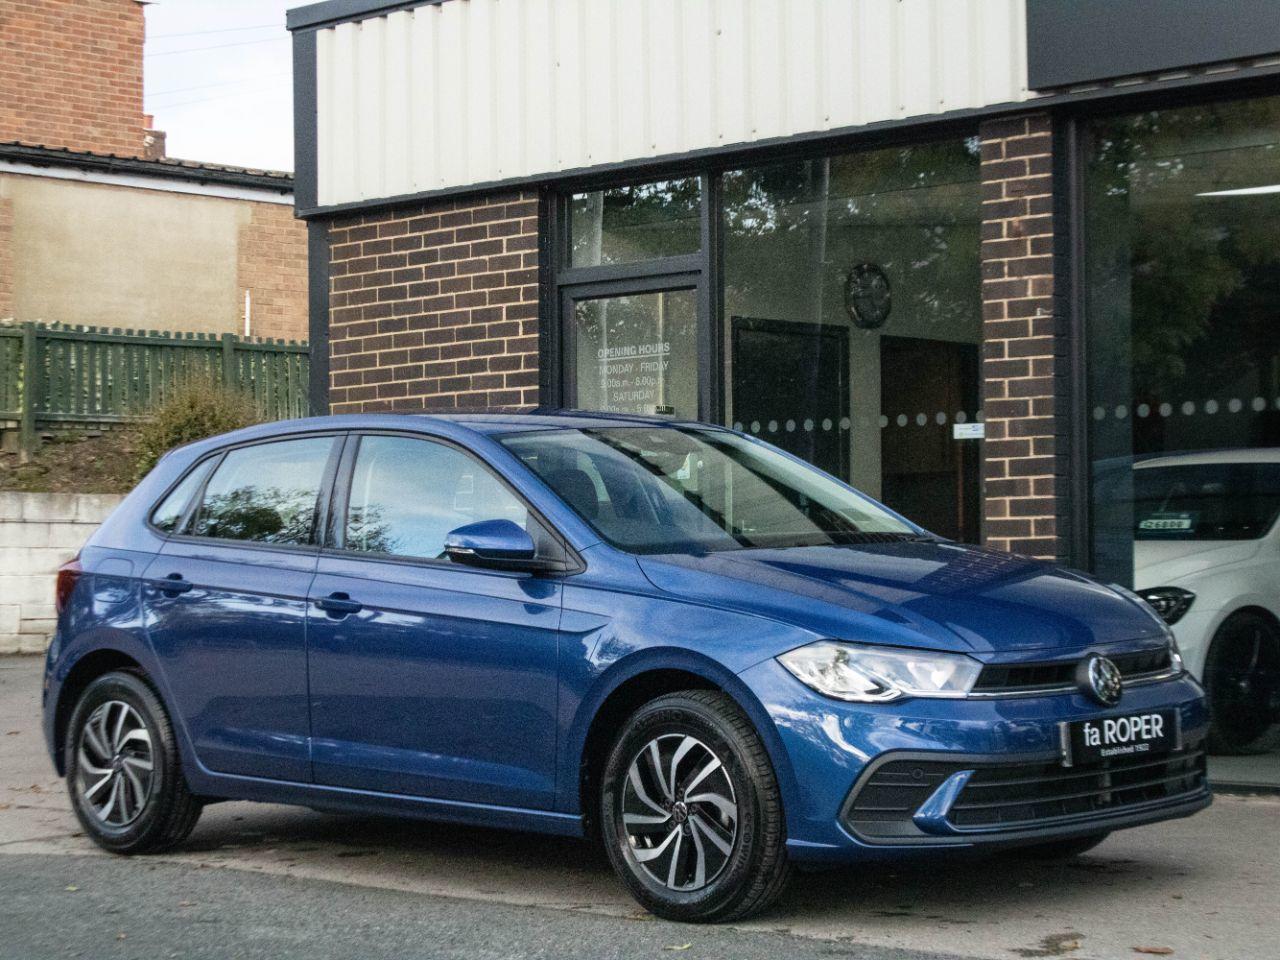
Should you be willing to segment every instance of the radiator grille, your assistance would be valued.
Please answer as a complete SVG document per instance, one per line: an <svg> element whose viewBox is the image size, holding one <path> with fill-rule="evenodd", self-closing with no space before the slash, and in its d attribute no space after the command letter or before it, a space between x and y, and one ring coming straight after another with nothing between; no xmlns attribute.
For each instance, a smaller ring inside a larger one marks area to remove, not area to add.
<svg viewBox="0 0 1280 960"><path fill-rule="evenodd" d="M979 693L1015 693L1040 689L1073 686L1079 660L1017 664L989 664L983 668L973 689ZM1130 681L1165 671L1171 666L1171 655L1167 646L1149 650L1115 655L1110 657L1119 669L1124 679Z"/></svg>

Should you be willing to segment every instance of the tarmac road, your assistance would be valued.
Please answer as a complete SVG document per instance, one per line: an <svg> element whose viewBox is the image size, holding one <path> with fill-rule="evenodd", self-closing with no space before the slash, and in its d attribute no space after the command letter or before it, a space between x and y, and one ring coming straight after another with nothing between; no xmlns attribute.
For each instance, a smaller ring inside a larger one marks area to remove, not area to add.
<svg viewBox="0 0 1280 960"><path fill-rule="evenodd" d="M0 658L0 958L39 960L48 957L246 958L523 957L657 958L852 957L885 960L932 957L1134 960L1167 955L1184 960L1275 960L1280 939L1280 799L1224 797L1195 818L1122 832L1075 862L1048 865L1011 861L950 861L871 867L802 875L773 913L731 928L679 926L650 919L621 890L599 851L584 842L425 823L327 815L292 807L229 803L210 807L187 845L165 856L125 859L102 854L82 837L44 751L38 728L40 658Z"/></svg>

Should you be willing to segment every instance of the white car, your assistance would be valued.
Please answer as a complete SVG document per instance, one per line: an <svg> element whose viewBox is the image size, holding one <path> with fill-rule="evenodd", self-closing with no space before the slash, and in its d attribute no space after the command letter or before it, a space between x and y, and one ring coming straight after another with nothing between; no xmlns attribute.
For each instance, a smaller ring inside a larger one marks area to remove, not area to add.
<svg viewBox="0 0 1280 960"><path fill-rule="evenodd" d="M1280 715L1280 497L1280 448L1234 450L1165 456L1133 464L1134 591L1151 603L1172 627L1189 670L1205 684L1213 717L1209 745L1211 752L1241 752L1261 738Z"/></svg>

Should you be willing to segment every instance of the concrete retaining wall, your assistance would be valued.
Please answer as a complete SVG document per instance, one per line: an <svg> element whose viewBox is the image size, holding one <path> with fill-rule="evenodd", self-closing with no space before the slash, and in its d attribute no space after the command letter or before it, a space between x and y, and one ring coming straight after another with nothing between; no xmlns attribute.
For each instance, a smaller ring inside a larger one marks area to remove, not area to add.
<svg viewBox="0 0 1280 960"><path fill-rule="evenodd" d="M73 557L91 533L124 497L117 495L85 494L52 494L0 492L0 653L43 653L55 626L54 595L55 572L60 565Z"/></svg>

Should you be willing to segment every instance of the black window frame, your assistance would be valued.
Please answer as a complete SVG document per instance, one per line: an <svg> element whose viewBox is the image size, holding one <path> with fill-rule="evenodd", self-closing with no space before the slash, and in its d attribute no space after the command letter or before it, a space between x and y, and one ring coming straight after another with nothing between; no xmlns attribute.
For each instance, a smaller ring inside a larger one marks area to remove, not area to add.
<svg viewBox="0 0 1280 960"><path fill-rule="evenodd" d="M570 378L573 371L574 341L570 320L573 301L643 293L693 289L697 305L696 420L719 423L723 404L717 315L720 311L715 260L717 250L719 181L718 173L702 165L667 167L664 172L588 179L562 184L548 196L546 258L549 264L542 299L542 314L550 319L540 333L541 389L544 401L553 407L574 407L577 392ZM629 262L576 267L571 265L570 207L574 194L659 181L695 177L700 181L700 243L698 252Z"/></svg>
<svg viewBox="0 0 1280 960"><path fill-rule="evenodd" d="M355 550L345 547L346 524L351 486L361 441L370 436L396 437L444 446L472 459L489 472L527 511L544 532L546 541L555 548L556 556L539 557L550 565L549 570L535 574L540 578L573 576L586 570L586 564L561 531L516 488L500 469L477 451L451 438L429 433L391 429L357 429L348 433L330 485L323 512L323 523L319 545L320 555L373 562L427 567L479 574L501 575L513 578L528 578L528 572L475 567L456 563L447 558L429 558Z"/></svg>

